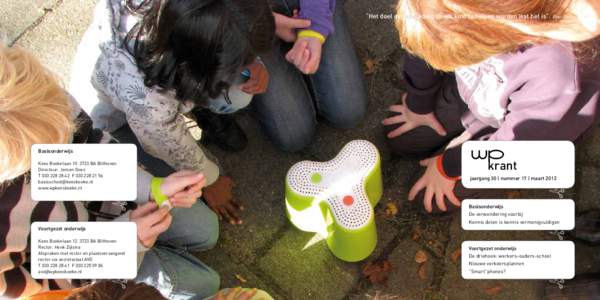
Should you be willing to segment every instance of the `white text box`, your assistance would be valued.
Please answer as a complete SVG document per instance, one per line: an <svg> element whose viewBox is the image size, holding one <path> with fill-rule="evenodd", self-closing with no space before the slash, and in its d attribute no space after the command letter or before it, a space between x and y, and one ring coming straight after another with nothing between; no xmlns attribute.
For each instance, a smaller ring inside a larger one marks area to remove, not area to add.
<svg viewBox="0 0 600 300"><path fill-rule="evenodd" d="M137 194L137 151L135 145L131 144L37 144L32 146L31 153L32 160L31 171L31 191L32 199L39 201L135 201Z"/></svg>
<svg viewBox="0 0 600 300"><path fill-rule="evenodd" d="M468 141L462 147L462 175L461 179L464 186L468 188L570 188L574 185L575 177L575 148L572 142L568 141Z"/></svg>
<svg viewBox="0 0 600 300"><path fill-rule="evenodd" d="M461 248L461 262L462 278L467 279L572 279L575 274L575 247L573 242L569 241L464 241Z"/></svg>
<svg viewBox="0 0 600 300"><path fill-rule="evenodd" d="M521 199L500 200L496 199L481 199L473 200L469 199L462 202L461 207L461 216L462 228L465 230L571 230L574 228L575 208L574 200L556 199L539 200Z"/></svg>
<svg viewBox="0 0 600 300"><path fill-rule="evenodd" d="M34 279L134 279L137 274L137 228L135 223L131 222L34 222L31 227L31 273Z"/></svg>

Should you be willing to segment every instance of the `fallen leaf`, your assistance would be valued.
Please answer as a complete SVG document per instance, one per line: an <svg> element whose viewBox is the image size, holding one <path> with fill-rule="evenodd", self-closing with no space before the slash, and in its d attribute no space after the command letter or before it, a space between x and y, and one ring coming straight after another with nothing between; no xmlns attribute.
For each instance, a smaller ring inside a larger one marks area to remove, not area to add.
<svg viewBox="0 0 600 300"><path fill-rule="evenodd" d="M378 261L368 262L363 268L362 273L372 284L385 284L388 279L389 273L392 269L392 264L387 260L382 260Z"/></svg>
<svg viewBox="0 0 600 300"><path fill-rule="evenodd" d="M501 285L495 285L497 286L490 287L485 289L485 293L489 296L494 296L499 294L503 290L503 286Z"/></svg>
<svg viewBox="0 0 600 300"><path fill-rule="evenodd" d="M428 259L428 257L425 251L421 250L418 250L415 255L415 262L419 263L420 264L426 262Z"/></svg>
<svg viewBox="0 0 600 300"><path fill-rule="evenodd" d="M457 249L451 253L450 257L453 263L457 264L459 259L461 256L461 248L459 248Z"/></svg>
<svg viewBox="0 0 600 300"><path fill-rule="evenodd" d="M235 277L242 283L246 283L247 281L246 279L239 274L235 274Z"/></svg>
<svg viewBox="0 0 600 300"><path fill-rule="evenodd" d="M398 209L396 205L392 202L388 202L385 209L385 213L387 217L392 217L398 214Z"/></svg>
<svg viewBox="0 0 600 300"><path fill-rule="evenodd" d="M508 191L506 196L508 200L509 199L518 199L522 197L522 194L520 190L510 190L512 191Z"/></svg>
<svg viewBox="0 0 600 300"><path fill-rule="evenodd" d="M428 276L427 268L427 264L425 263L421 263L419 266L417 273L419 278L422 280L426 280Z"/></svg>
<svg viewBox="0 0 600 300"><path fill-rule="evenodd" d="M364 75L371 75L375 73L376 69L378 66L379 65L378 62L372 59L367 59L365 62L365 70Z"/></svg>
<svg viewBox="0 0 600 300"><path fill-rule="evenodd" d="M412 233L411 236L411 240L416 241L420 240L421 236L421 235L418 230L419 229L415 229Z"/></svg>

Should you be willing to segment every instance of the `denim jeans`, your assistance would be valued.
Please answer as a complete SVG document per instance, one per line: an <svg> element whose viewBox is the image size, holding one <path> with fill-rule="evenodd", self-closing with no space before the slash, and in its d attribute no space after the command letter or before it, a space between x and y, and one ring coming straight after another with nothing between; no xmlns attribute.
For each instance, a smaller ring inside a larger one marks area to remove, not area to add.
<svg viewBox="0 0 600 300"><path fill-rule="evenodd" d="M220 283L219 274L189 253L207 250L215 246L218 239L219 231L218 219L215 213L206 206L202 201L198 201L192 208L176 208L171 211L173 220L169 229L160 235L154 247L145 253L144 257L135 280L139 282L143 282L158 289L166 298L175 300L186 299L203 299L215 294L218 290Z"/></svg>
<svg viewBox="0 0 600 300"><path fill-rule="evenodd" d="M294 152L306 147L312 140L316 130L317 114L333 126L339 128L350 128L356 126L364 117L367 107L367 95L361 68L352 42L342 1L337 1L334 17L335 32L329 36L323 47L321 63L316 75L304 76L296 67L285 60L285 55L291 48L290 44L280 42L271 54L262 58L270 74L270 82L266 94L257 95L252 105L257 117L268 137L282 149ZM275 0L274 10L289 16L298 6L298 0Z"/></svg>

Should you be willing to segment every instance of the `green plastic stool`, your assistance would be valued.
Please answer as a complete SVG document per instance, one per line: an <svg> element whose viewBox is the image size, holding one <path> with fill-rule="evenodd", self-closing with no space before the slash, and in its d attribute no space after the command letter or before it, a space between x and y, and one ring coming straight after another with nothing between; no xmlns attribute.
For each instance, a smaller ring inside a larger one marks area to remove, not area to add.
<svg viewBox="0 0 600 300"><path fill-rule="evenodd" d="M372 143L362 140L356 140L347 144L333 160L326 162L303 161L294 165L289 171L286 178L286 208L287 216L294 225L302 231L315 232L324 237L330 249L335 256L345 261L353 262L362 260L368 257L375 248L377 241L374 208L381 198L383 190L381 172L381 162L380 155L377 149Z"/></svg>

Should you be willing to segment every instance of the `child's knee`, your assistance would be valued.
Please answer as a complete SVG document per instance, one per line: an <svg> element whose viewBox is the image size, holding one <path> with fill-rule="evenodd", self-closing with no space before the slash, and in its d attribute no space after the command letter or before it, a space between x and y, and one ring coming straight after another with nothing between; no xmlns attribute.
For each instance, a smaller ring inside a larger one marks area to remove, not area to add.
<svg viewBox="0 0 600 300"><path fill-rule="evenodd" d="M427 127L419 127L394 138L388 139L388 143L391 149L394 154L405 158L414 159L422 159L430 157L433 153L443 147L444 142L439 139L434 138L435 132L431 129ZM398 125L394 125L390 126L384 126L386 136L400 126Z"/></svg>
<svg viewBox="0 0 600 300"><path fill-rule="evenodd" d="M205 290L209 292L207 293L213 295L217 293L220 287L220 275L214 270L210 268L209 267L206 273L207 274L204 274L206 282L205 285Z"/></svg>
<svg viewBox="0 0 600 300"><path fill-rule="evenodd" d="M333 127L344 129L348 129L356 127L364 118L366 114L366 101L361 100L357 99L353 104L343 108L329 117L328 120Z"/></svg>
<svg viewBox="0 0 600 300"><path fill-rule="evenodd" d="M289 152L296 152L301 150L309 146L313 139L315 134L316 128L316 124L307 118L307 119L299 123L288 126L286 126L284 130L280 130L272 136L273 141L283 150Z"/></svg>

